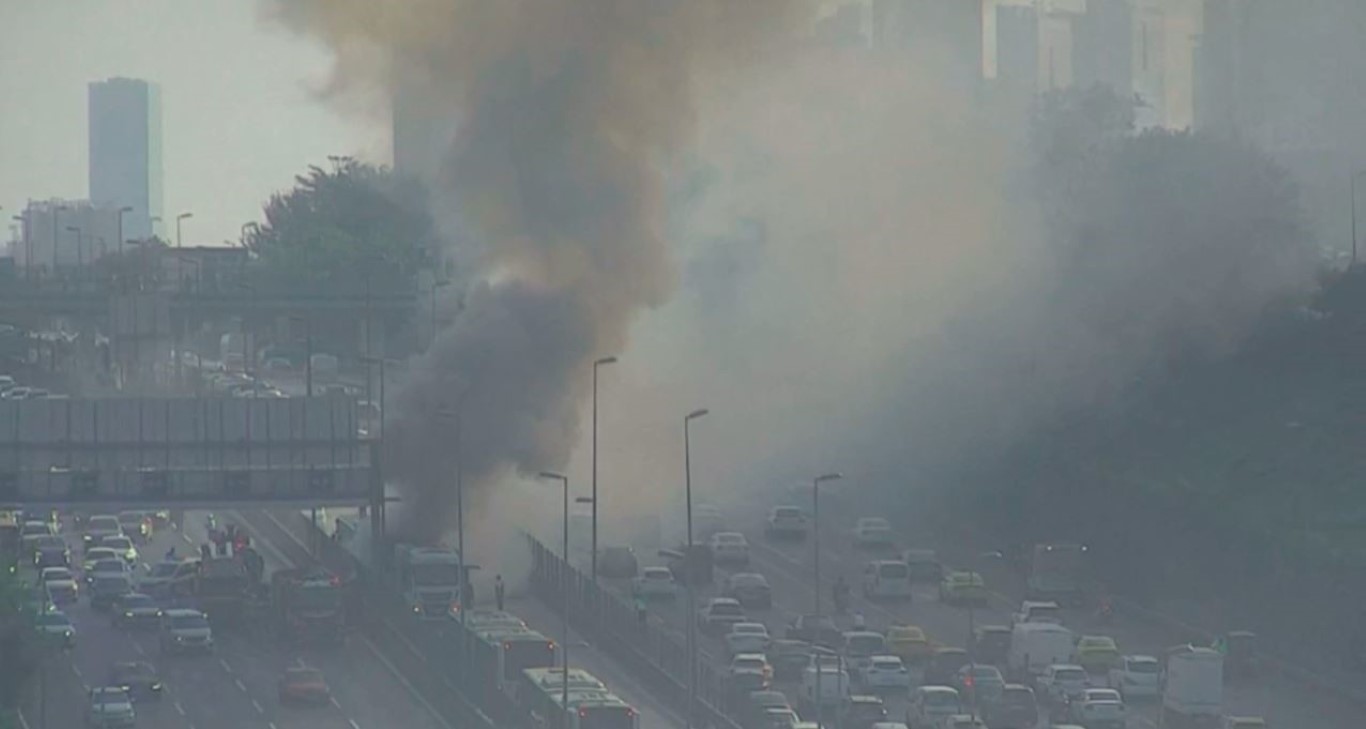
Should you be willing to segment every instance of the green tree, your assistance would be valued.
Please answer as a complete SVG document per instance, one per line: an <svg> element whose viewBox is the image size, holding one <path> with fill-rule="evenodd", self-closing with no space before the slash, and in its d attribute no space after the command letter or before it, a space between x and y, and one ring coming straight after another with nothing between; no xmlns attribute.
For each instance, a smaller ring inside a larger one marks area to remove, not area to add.
<svg viewBox="0 0 1366 729"><path fill-rule="evenodd" d="M294 189L273 195L264 207L264 222L249 229L244 242L253 255L251 276L257 287L359 292L368 284L375 291L411 288L416 271L430 264L435 235L420 184L397 177L387 168L370 165L348 158L334 158L331 171L312 165L306 174L297 177Z"/></svg>

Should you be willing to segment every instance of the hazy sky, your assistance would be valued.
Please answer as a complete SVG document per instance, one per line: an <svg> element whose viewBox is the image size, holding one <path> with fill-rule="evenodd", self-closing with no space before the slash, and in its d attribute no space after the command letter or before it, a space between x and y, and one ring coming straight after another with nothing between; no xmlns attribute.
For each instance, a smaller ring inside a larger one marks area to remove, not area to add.
<svg viewBox="0 0 1366 729"><path fill-rule="evenodd" d="M388 163L387 130L367 126L333 110L315 95L325 79L330 59L322 48L260 21L255 0L0 0L0 204L5 224L31 198L87 198L87 82L117 75L157 81L162 86L165 215L193 210L194 219L185 222L185 245L237 240L241 223L259 218L262 203L270 192L284 188L309 164L325 164L328 154L349 154ZM7 226L0 226L0 240L8 239Z"/></svg>

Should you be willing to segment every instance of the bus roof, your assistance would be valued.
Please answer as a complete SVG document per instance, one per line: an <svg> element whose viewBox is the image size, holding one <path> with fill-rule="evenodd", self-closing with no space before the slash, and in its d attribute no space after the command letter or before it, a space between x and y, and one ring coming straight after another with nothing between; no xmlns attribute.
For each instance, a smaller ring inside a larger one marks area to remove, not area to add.
<svg viewBox="0 0 1366 729"><path fill-rule="evenodd" d="M548 692L562 688L565 678L563 669L556 667L524 668L524 675L535 685L544 691ZM571 690L605 690L605 684L590 673L581 669L570 668L568 672L568 682Z"/></svg>

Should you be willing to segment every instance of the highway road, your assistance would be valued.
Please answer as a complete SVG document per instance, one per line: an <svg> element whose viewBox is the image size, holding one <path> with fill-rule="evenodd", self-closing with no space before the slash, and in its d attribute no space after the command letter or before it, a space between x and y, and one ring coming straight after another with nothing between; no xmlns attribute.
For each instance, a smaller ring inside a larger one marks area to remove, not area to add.
<svg viewBox="0 0 1366 729"><path fill-rule="evenodd" d="M112 663L118 660L145 660L156 666L166 687L163 700L138 703L138 726L159 729L242 729L256 727L268 729L387 729L391 727L413 727L419 729L450 729L417 701L403 679L386 669L364 637L354 636L343 646L296 649L280 645L268 633L227 629L215 630L216 651L209 655L168 657L159 654L154 630L131 632L113 627L108 614L92 611L85 597L67 610L77 629L77 647L68 655L53 656L46 669L48 678L46 727L61 729L83 726L87 690L105 683ZM333 692L333 702L316 708L282 706L277 699L277 680L285 667L301 663L321 668ZM158 561L173 544L184 555L204 539L203 513L188 512L183 533L169 527L154 535L150 543L140 548L145 558ZM35 705L24 712L26 727L43 728L44 711ZM266 547L267 573L288 563L278 552ZM74 561L79 562L79 536L68 530Z"/></svg>
<svg viewBox="0 0 1366 729"><path fill-rule="evenodd" d="M879 630L894 624L919 625L939 644L964 646L969 632L968 610L939 603L933 585L918 585L911 603L868 602L861 597L859 586L862 567L868 560L885 556L853 548L851 531L856 517L871 514L823 514L821 564L825 613L831 612L830 588L837 576L843 575L853 594L851 611L862 612L869 627ZM813 549L811 539L803 542L772 542L763 535L764 512L735 510L728 514L728 527L743 532L750 542L751 566L741 571L756 571L766 576L773 590L774 608L763 611L751 611L751 616L765 623L774 636L781 636L787 624L798 614L810 612L814 601L812 586ZM1225 694L1225 714L1263 716L1274 726L1302 729L1344 729L1363 726L1361 707L1327 693L1310 691L1270 675L1254 681L1230 683ZM1065 623L1077 633L1110 635L1126 654L1160 655L1166 647L1180 643L1181 636L1165 635L1148 625L1124 620L1122 614L1111 626L1099 627L1088 612L1068 611ZM995 592L989 607L975 610L975 625L1009 624L1009 615L1018 605L1018 596ZM679 599L673 604L651 604L654 615L682 633L686 601ZM1130 726L1139 729L1157 727L1157 702L1141 702L1131 707ZM718 638L700 638L703 659L724 666L724 649ZM902 720L907 703L904 695L886 696L890 719ZM979 566L991 587L999 589L989 567ZM777 686L795 700L795 685ZM718 569L718 583L734 570ZM613 586L625 593L630 585L619 581ZM899 546L935 548L934 544L903 544ZM698 605L715 593L715 588L698 598ZM841 624L847 628L852 620L846 616Z"/></svg>
<svg viewBox="0 0 1366 729"><path fill-rule="evenodd" d="M642 729L675 729L685 726L682 718L648 691L645 686L613 660L604 655L575 631L571 631L566 642L558 615L534 598L519 596L514 589L507 602L506 609L522 618L530 627L555 640L569 645L571 666L584 668L606 683L611 690L638 710ZM425 667L438 664L444 659L437 654L443 642L442 624L413 619L393 620L384 619L379 627L388 638L381 650L402 670L431 674ZM293 553L304 554L307 550L306 524L298 511L256 511L243 514L244 521L252 530L263 535L271 545L281 545ZM475 588L478 607L492 608L492 589ZM340 515L341 511L333 510L328 518ZM450 681L442 677L436 677L440 681Z"/></svg>

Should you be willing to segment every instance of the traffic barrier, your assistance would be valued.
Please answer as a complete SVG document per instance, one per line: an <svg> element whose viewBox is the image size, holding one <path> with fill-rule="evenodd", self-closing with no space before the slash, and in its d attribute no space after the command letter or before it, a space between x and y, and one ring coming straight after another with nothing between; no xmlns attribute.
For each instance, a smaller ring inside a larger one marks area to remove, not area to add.
<svg viewBox="0 0 1366 729"><path fill-rule="evenodd" d="M463 666L459 659L461 652L457 636L444 633L425 642L423 658L443 677L453 677L451 681L442 681L436 692L427 692L448 696L455 701L443 701L439 698L434 702L451 712L445 718L457 729L496 729L509 726L509 722L499 722L490 717L504 714L507 709L491 699L497 692L460 678ZM367 594L376 597L365 601L365 613L400 621L412 619L398 598L397 590L367 565L346 549L340 540L332 539L328 533L304 515L299 515L310 541L316 547L319 563L337 574L352 576ZM441 687L453 689L449 692L439 691Z"/></svg>
<svg viewBox="0 0 1366 729"><path fill-rule="evenodd" d="M688 652L675 637L651 622L641 623L633 607L614 593L596 584L531 535L526 535L533 556L532 587L543 603L560 612L568 590L570 624L582 634L591 637L601 649L646 681L656 694L681 711L688 712ZM732 690L713 666L699 663L696 667L696 704L693 715L703 725L709 724L717 729L741 729L740 715L745 697Z"/></svg>

